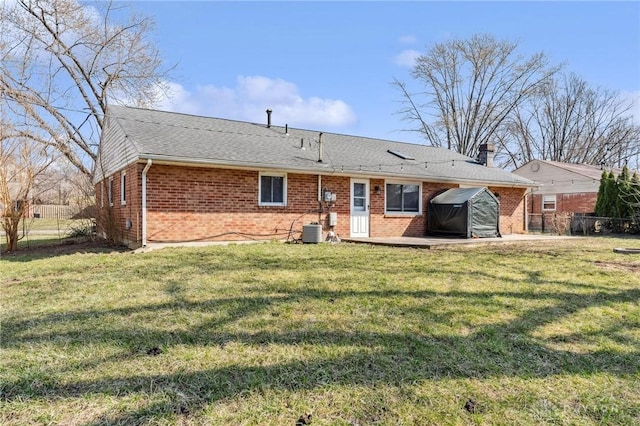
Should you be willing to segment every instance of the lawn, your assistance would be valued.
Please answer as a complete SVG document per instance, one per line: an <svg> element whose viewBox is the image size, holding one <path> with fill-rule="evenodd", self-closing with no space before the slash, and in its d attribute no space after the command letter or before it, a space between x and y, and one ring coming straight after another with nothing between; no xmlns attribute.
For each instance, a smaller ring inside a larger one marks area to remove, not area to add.
<svg viewBox="0 0 640 426"><path fill-rule="evenodd" d="M46 245L65 244L67 238L71 235L77 234L82 231L90 229L92 222L87 219L52 219L30 218L28 219L22 219L19 225L19 234L18 249L23 249L36 247ZM6 251L6 239L4 234L4 230L0 227L0 252Z"/></svg>
<svg viewBox="0 0 640 426"><path fill-rule="evenodd" d="M546 243L427 250L344 244L303 245L275 243L166 249L140 254L125 252L89 252L52 256L42 253L5 256L0 261L2 303L1 424L6 425L51 424L78 425L294 425L301 414L312 413L312 425L529 425L640 425L640 256L613 253L613 247L640 246L640 241L599 237Z"/></svg>

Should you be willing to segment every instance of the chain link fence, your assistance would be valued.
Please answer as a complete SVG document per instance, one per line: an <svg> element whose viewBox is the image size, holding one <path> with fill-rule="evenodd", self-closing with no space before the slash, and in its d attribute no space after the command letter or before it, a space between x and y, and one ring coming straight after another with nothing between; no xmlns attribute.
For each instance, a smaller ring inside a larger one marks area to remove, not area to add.
<svg viewBox="0 0 640 426"><path fill-rule="evenodd" d="M623 219L619 218L599 217L592 214L584 213L542 213L540 214L529 214L529 220L528 227L529 231L562 235L640 235L640 216L636 215L635 217Z"/></svg>

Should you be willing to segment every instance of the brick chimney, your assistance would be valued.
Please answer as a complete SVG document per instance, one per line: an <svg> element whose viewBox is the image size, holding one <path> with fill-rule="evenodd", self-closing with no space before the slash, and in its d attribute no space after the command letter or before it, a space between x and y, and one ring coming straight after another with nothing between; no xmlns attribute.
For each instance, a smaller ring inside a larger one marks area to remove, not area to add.
<svg viewBox="0 0 640 426"><path fill-rule="evenodd" d="M495 149L493 144L483 144L479 146L479 160L480 164L484 165L487 167L493 167L493 162Z"/></svg>

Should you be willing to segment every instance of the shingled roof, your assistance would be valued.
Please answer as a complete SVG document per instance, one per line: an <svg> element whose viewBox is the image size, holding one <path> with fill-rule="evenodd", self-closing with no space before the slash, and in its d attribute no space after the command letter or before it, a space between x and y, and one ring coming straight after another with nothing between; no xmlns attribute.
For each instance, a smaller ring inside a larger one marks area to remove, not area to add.
<svg viewBox="0 0 640 426"><path fill-rule="evenodd" d="M576 163L565 163L547 160L534 160L554 166L568 171L582 176L591 179L600 180L603 171L602 167L593 165ZM615 176L622 172L622 169L616 168L611 169L607 167L607 171L613 171ZM528 164L526 164L521 167L524 167Z"/></svg>
<svg viewBox="0 0 640 426"><path fill-rule="evenodd" d="M532 181L497 168L485 167L469 157L441 148L362 137L262 124L119 106L109 106L95 173L96 182L129 164L150 159L156 164L174 164L245 168L319 174L333 174L368 177L390 177L435 182L445 182L463 184L526 187L536 186Z"/></svg>

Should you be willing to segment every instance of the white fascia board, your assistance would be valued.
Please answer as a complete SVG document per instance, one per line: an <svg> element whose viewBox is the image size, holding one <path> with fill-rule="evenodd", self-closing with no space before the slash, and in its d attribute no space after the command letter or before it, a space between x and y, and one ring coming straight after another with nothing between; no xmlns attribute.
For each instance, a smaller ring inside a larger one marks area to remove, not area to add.
<svg viewBox="0 0 640 426"><path fill-rule="evenodd" d="M142 155L137 162L144 163L150 158L157 165L172 165L192 167L223 168L241 170L266 170L283 171L293 173L319 175L317 174L350 177L356 177L374 179L385 179L389 178L434 183L460 184L465 185L510 187L515 188L535 188L540 186L534 182L530 184L526 183L499 181L491 181L449 178L405 173L377 173L369 171L340 171L327 164L317 163L311 168L296 167L284 164L264 164L243 162L213 161L207 159L169 156L151 155Z"/></svg>

